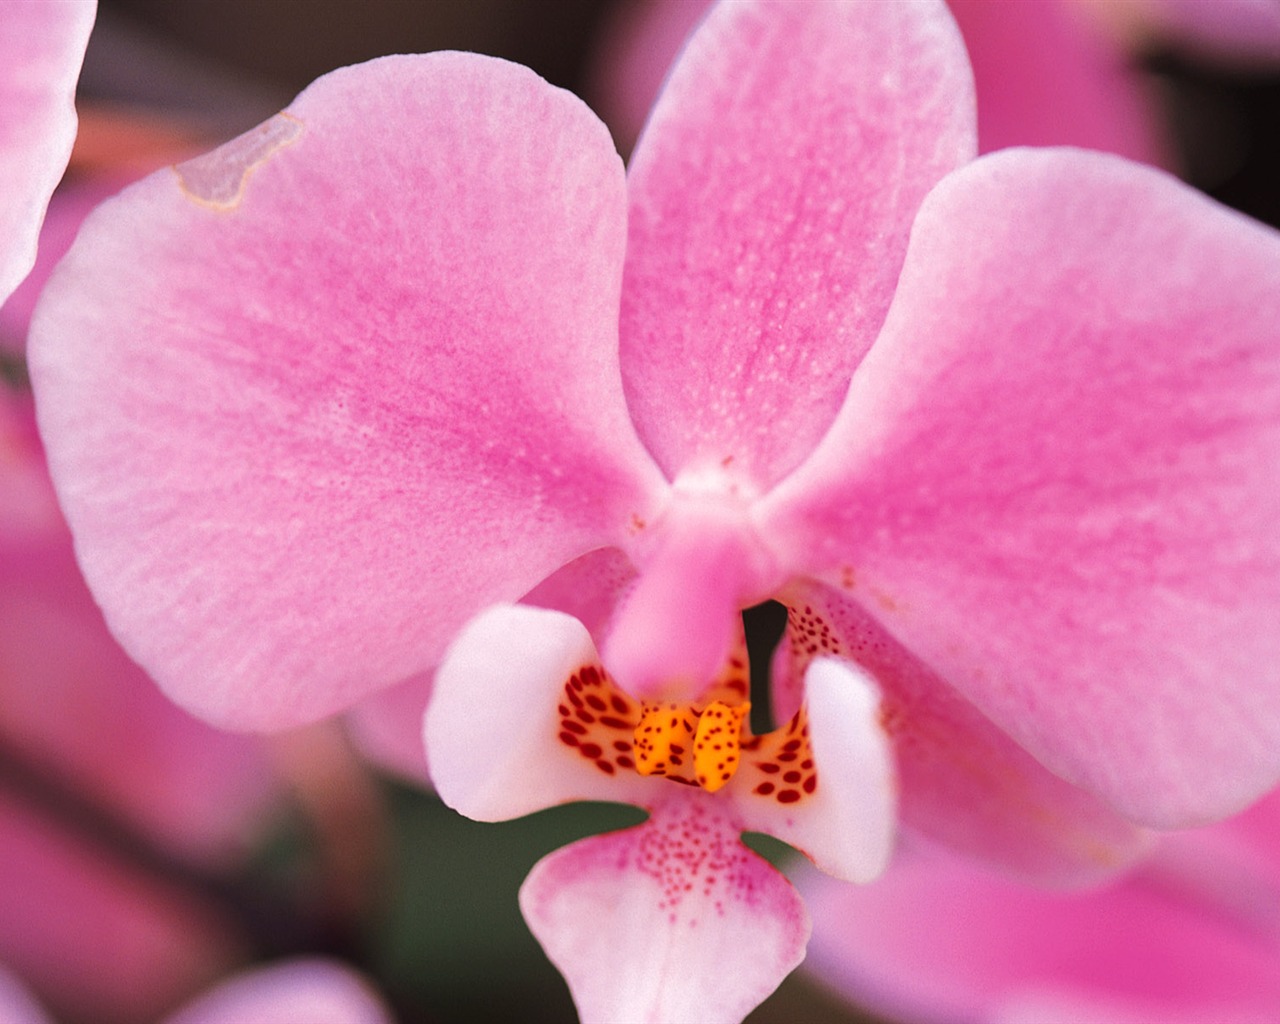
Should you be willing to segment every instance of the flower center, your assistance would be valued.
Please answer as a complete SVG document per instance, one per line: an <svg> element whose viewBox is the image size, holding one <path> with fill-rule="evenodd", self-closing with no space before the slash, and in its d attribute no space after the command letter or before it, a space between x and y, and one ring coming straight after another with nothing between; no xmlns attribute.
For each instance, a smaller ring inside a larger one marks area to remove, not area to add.
<svg viewBox="0 0 1280 1024"><path fill-rule="evenodd" d="M739 766L744 720L750 710L750 703L731 704L714 699L702 709L698 705L670 703L642 705L640 721L633 732L636 769L643 776L657 775L688 784L698 785L710 792L715 792L729 782Z"/></svg>
<svg viewBox="0 0 1280 1024"><path fill-rule="evenodd" d="M784 726L762 735L749 735L748 663L744 645L727 662L717 680L698 704L671 702L640 702L621 689L598 663L584 665L566 679L558 707L558 740L607 776L630 771L716 792L734 780L742 793L786 805L802 801L816 792L818 782L809 737L807 709L801 704Z"/></svg>

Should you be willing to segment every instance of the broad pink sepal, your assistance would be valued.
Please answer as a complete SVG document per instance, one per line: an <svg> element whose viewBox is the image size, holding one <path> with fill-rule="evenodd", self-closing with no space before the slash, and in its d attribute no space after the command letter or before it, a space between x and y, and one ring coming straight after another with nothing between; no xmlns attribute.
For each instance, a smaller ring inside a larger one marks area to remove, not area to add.
<svg viewBox="0 0 1280 1024"><path fill-rule="evenodd" d="M1280 234L1222 208L1161 173L1100 154L1066 150L1006 150L980 159L939 184L920 211L893 307L880 338L856 374L840 418L810 461L766 499L765 524L790 545L794 562L850 588L892 635L1053 771L1101 796L1129 818L1163 828L1199 823L1235 811L1275 781L1280 758L1280 494L1272 481L1280 462L1280 367L1275 344L1280 312Z"/></svg>
<svg viewBox="0 0 1280 1024"><path fill-rule="evenodd" d="M513 64L467 53L385 58L321 77L284 113L212 154L151 176L94 211L46 290L34 322L30 364L52 471L81 550L86 574L121 640L176 701L219 724L272 730L319 717L436 665L448 638L481 606L518 598L565 562L624 536L633 518L648 516L664 485L625 415L615 335L626 220L623 171L604 128L580 101Z"/></svg>

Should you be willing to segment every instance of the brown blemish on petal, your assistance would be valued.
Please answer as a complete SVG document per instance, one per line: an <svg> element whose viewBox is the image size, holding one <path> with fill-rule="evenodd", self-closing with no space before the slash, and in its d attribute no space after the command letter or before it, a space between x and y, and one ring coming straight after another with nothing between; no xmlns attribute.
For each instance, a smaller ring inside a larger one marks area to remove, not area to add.
<svg viewBox="0 0 1280 1024"><path fill-rule="evenodd" d="M242 200L248 179L254 170L281 149L297 140L303 129L303 122L286 112L281 112L257 127L231 140L209 153L173 166L184 195L199 204L223 211L236 208Z"/></svg>

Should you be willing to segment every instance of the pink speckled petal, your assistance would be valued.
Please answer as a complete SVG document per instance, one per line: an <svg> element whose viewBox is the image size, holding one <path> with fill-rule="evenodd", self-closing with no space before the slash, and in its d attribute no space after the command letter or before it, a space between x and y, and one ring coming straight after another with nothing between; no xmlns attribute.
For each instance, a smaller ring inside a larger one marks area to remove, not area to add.
<svg viewBox="0 0 1280 1024"><path fill-rule="evenodd" d="M436 665L447 640L470 615L496 600L515 600L561 565L621 536L635 515L645 516L663 484L628 423L616 363L616 323L625 221L622 169L603 126L577 99L515 65L478 55L439 53L381 59L320 78L283 114L210 155L151 176L94 211L46 290L32 330L31 371L52 468L87 575L116 633L176 701L221 724L270 730L320 717Z"/></svg>
<svg viewBox="0 0 1280 1024"><path fill-rule="evenodd" d="M808 967L828 984L866 1006L897 1019L946 1024L963 1021L1053 1024L1064 1021L1137 1022L1266 1021L1263 1008L1280 1006L1280 960L1275 951L1280 928L1280 863L1275 845L1250 849L1226 824L1176 836L1177 843L1161 847L1149 861L1109 887L1079 894L1062 894L1027 888L932 849L908 848L876 885L863 888L840 886L809 870L797 881L815 918Z"/></svg>
<svg viewBox="0 0 1280 1024"><path fill-rule="evenodd" d="M33 266L39 230L49 199L67 164L76 132L75 88L96 11L96 0L61 0L57 2L11 2L4 3L0 26L0 180L5 183L0 195L0 302L4 301Z"/></svg>
<svg viewBox="0 0 1280 1024"><path fill-rule="evenodd" d="M856 375L840 419L810 462L772 495L761 519L790 549L790 563L844 584L901 644L1054 772L1099 795L1128 817L1162 828L1193 824L1235 811L1274 782L1280 769L1280 510L1280 235L1222 208L1159 172L1086 151L1009 150L983 158L940 184L920 211L895 303L880 339Z"/></svg>
<svg viewBox="0 0 1280 1024"><path fill-rule="evenodd" d="M745 828L774 835L801 850L825 873L850 882L869 882L883 872L891 853L896 829L897 791L892 746L881 722L880 692L872 680L853 664L829 657L814 660L805 674L805 691L812 752L818 779L816 791L787 806L736 788L734 793ZM735 781L748 775L740 771Z"/></svg>
<svg viewBox="0 0 1280 1024"><path fill-rule="evenodd" d="M424 729L433 782L443 802L475 820L494 821L518 817L556 804L578 800L618 801L647 805L671 782L637 775L628 756L639 704L602 686L578 686L571 697L565 687L585 668L600 680L599 659L591 636L580 622L565 613L523 606L498 606L482 612L461 631L438 669ZM614 697L627 705L610 707ZM614 742L627 744L625 751L614 747Z"/></svg>
<svg viewBox="0 0 1280 1024"><path fill-rule="evenodd" d="M655 108L630 164L631 217L622 314L622 361L627 397L641 434L667 473L727 463L759 487L771 484L808 454L836 413L853 369L874 339L890 302L915 209L932 184L975 152L972 83L960 36L942 3L767 3L745 0L713 9L685 49Z"/></svg>
<svg viewBox="0 0 1280 1024"><path fill-rule="evenodd" d="M361 976L339 963L316 959L290 961L234 976L165 1020L165 1024L332 1024L392 1024L391 1014Z"/></svg>
<svg viewBox="0 0 1280 1024"><path fill-rule="evenodd" d="M740 843L738 823L721 816L722 802L707 794L678 792L655 807L651 820L634 828L580 841L539 861L520 891L520 903L528 926L567 981L584 1024L626 1021L635 1024L736 1024L771 992L802 959L809 932L808 914L794 889L775 869Z"/></svg>
<svg viewBox="0 0 1280 1024"><path fill-rule="evenodd" d="M1148 850L1152 840L1146 830L1136 828L1092 795L1053 775L887 634L864 610L828 587L807 584L792 595L792 626L775 662L776 720L788 720L798 706L803 692L799 683L813 654L851 659L875 681L881 693L881 719L893 745L901 825L1020 877L1055 886L1085 884L1119 871ZM814 635L827 639L815 645Z"/></svg>
<svg viewBox="0 0 1280 1024"><path fill-rule="evenodd" d="M1158 131L1159 115L1152 95L1118 48L1062 0L1018 0L998 4L988 0L948 0L963 35L973 67L977 94L979 148L985 152L1016 145L1070 145L1107 151L1148 163L1168 163L1170 158Z"/></svg>

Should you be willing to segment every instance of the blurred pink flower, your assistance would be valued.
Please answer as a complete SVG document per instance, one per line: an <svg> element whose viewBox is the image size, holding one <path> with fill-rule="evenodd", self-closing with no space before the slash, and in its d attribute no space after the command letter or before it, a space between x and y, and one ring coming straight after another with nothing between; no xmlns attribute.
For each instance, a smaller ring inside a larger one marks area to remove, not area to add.
<svg viewBox="0 0 1280 1024"><path fill-rule="evenodd" d="M286 961L229 977L163 1020L162 1024L392 1024L390 1013L362 976L338 962L318 959ZM49 1024L49 1018L17 978L0 969L0 1024Z"/></svg>
<svg viewBox="0 0 1280 1024"><path fill-rule="evenodd" d="M11 772L13 763L70 791L186 863L219 869L244 860L281 790L261 741L214 730L174 706L111 638L77 568L68 532L56 505L39 444L30 396L0 386L0 650L0 743L5 769L0 782L0 858L6 869L0 884L0 959L21 970L59 1009L105 1021L143 1020L210 979L241 953L226 924L197 898L148 875L76 825L56 816ZM0 311L3 346L20 355L34 298L86 213L120 183L94 180L60 190L50 205L35 269Z"/></svg>
<svg viewBox="0 0 1280 1024"><path fill-rule="evenodd" d="M807 967L830 986L879 1013L906 1020L944 1024L1057 1024L1066 1020L1116 1024L1261 1024L1275 1019L1280 1003L1280 794L1273 794L1241 816L1214 827L1163 837L1154 855L1112 886L1078 895L1030 890L936 849L909 848L874 887L837 886L815 872L807 872L800 884L816 919Z"/></svg>
<svg viewBox="0 0 1280 1024"><path fill-rule="evenodd" d="M234 976L164 1020L163 1024L325 1024L392 1024L390 1012L360 975L339 962L315 959L287 961Z"/></svg>
<svg viewBox="0 0 1280 1024"><path fill-rule="evenodd" d="M54 474L89 578L119 635L173 697L209 719L242 728L285 729L425 679L472 616L523 596L566 609L566 574L600 597L589 632L557 613L504 608L473 623L450 653L428 721L433 776L446 799L491 818L586 794L640 802L655 813L649 825L552 856L526 886L525 908L590 1019L622 1006L654 1015L653 964L687 965L687 1011L717 1019L739 1015L797 958L805 925L796 901L732 840L753 805L821 862L837 843L855 851L861 877L874 868L895 795L905 825L1029 877L1072 882L1115 870L1146 847L1145 825L1174 828L1230 814L1280 775L1276 615L1280 610L1280 366L1275 355L1280 237L1150 169L1082 150L1008 150L976 161L972 80L957 28L940 3L756 3L714 9L674 69L625 178L604 127L580 102L514 65L466 53L387 58L320 78L287 111L219 150L138 183L90 217L38 306L31 365ZM597 657L629 715L672 704L693 723L733 662L743 608L773 596L791 610L789 634L777 659L778 722L848 699L827 751L893 749L897 786L874 755L831 770L814 725L814 782L770 783L741 732L737 786L672 785L632 774L644 727L601 744L570 693ZM754 952L723 924L782 922ZM860 787L859 825L817 809ZM722 955L722 980L700 969Z"/></svg>

